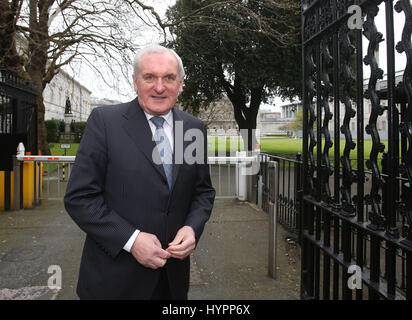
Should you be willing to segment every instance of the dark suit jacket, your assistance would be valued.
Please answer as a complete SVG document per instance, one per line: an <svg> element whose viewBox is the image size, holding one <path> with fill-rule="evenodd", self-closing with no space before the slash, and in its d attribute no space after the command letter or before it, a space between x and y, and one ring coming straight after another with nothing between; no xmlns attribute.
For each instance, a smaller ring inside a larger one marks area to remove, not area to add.
<svg viewBox="0 0 412 320"><path fill-rule="evenodd" d="M175 164L173 170L173 185L170 192L162 164L156 165L152 159L152 152L156 146L145 114L136 99L128 103L95 108L91 113L77 153L64 200L66 209L72 218L87 235L81 261L77 292L81 299L146 299L150 298L160 276L160 269L154 270L140 265L131 254L122 249L136 229L156 235L164 248L173 240L178 230L185 225L193 227L197 243L212 210L215 195L215 191L211 184L209 169L207 162L207 147L205 126L200 120L178 109L172 108L176 128L176 121L183 121L183 131L194 128L200 129L204 136L204 164ZM170 258L166 264L172 298L183 299L187 296L190 266L189 258L182 260ZM193 142L185 140L184 147Z"/></svg>

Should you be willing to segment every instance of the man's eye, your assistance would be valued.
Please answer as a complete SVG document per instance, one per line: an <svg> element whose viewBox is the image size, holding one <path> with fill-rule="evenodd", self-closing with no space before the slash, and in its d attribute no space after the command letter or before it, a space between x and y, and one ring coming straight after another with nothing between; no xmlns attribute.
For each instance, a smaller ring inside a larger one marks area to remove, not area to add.
<svg viewBox="0 0 412 320"><path fill-rule="evenodd" d="M175 77L172 75L167 75L166 78L166 80L171 81L175 80Z"/></svg>
<svg viewBox="0 0 412 320"><path fill-rule="evenodd" d="M143 77L145 81L146 79L148 81L153 79L153 76L151 75L146 75Z"/></svg>

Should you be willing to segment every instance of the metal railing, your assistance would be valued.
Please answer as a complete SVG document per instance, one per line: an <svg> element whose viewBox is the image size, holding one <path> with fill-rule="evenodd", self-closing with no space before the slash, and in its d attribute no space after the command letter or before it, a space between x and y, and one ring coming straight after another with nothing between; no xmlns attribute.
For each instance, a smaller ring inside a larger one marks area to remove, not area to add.
<svg viewBox="0 0 412 320"><path fill-rule="evenodd" d="M247 182L246 175L242 172L245 166L257 161L257 156L252 156L236 155L238 156L223 157L208 156L208 160L212 182L212 183L216 191L216 199L233 198L238 198L241 200L247 200Z"/></svg>
<svg viewBox="0 0 412 320"><path fill-rule="evenodd" d="M299 244L301 235L300 232L301 215L302 177L301 172L302 164L300 152L297 154L295 159L288 158L265 153L260 153L259 157L260 161L260 170L258 175L256 191L257 191L256 204L267 212L271 213L271 205L275 205L277 221L291 232L297 235Z"/></svg>
<svg viewBox="0 0 412 320"><path fill-rule="evenodd" d="M15 165L14 171L18 173L14 176L15 208L21 208L20 202L21 200L20 175L22 163L29 161L33 162L38 176L34 178L35 183L34 190L35 205L41 200L62 200L66 190L66 185L70 176L73 164L75 161L75 156L20 156L15 157ZM245 201L247 197L247 182L246 177L242 172L243 168L258 160L256 156L246 156L240 155L232 157L208 157L208 162L210 166L210 172L213 184L216 190L216 198L238 198Z"/></svg>
<svg viewBox="0 0 412 320"><path fill-rule="evenodd" d="M62 200L66 189L66 184L70 175L72 165L75 160L74 156L28 156L17 155L14 160L14 202L14 208L19 209L21 208L21 181L20 177L22 164L25 162L33 162L35 170L34 171L35 176L34 179L34 204L38 204L42 200Z"/></svg>
<svg viewBox="0 0 412 320"><path fill-rule="evenodd" d="M354 2L366 20L354 29L350 27L348 10L352 2L311 0L302 0L303 130L303 194L301 292L301 299L365 299L412 300L412 136L410 131L412 120L411 104L412 100L411 36L412 6L409 0L384 1L368 0ZM398 85L395 78L395 49L406 56L406 66L402 72L402 82ZM381 142L383 138L378 129L379 120L384 116L387 123L387 147ZM402 39L395 45L394 21L404 17L405 24L396 27L402 28ZM378 60L375 53L384 38L386 42L385 60ZM372 142L371 152L365 156L365 135L369 136ZM357 155L356 169L350 160L351 152L356 148ZM386 150L387 154L386 164L380 164L378 158ZM332 168L329 156L332 146L336 161ZM386 86L382 88L378 85L384 74L386 68ZM368 120L364 118L366 103L371 105ZM350 128L353 121L356 126L356 137L352 136ZM366 65L370 76L364 84L364 72ZM382 25L377 18L379 12L386 21ZM345 136L344 144L340 140L340 134ZM351 282L356 277L356 290ZM359 271L353 276L353 266Z"/></svg>

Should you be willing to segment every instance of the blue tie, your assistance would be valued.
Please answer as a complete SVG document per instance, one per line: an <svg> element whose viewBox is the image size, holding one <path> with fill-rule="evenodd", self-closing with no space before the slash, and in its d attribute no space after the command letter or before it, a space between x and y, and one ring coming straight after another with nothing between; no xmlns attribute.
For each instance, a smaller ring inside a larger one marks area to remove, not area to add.
<svg viewBox="0 0 412 320"><path fill-rule="evenodd" d="M172 178L173 162L171 146L163 128L163 124L165 120L164 118L155 116L150 119L156 127L155 133L153 137L157 145L160 156L170 189L172 185Z"/></svg>

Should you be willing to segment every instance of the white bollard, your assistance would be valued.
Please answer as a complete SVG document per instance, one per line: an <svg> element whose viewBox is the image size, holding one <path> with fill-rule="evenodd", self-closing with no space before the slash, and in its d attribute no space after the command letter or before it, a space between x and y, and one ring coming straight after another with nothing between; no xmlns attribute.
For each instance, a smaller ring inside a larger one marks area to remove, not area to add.
<svg viewBox="0 0 412 320"><path fill-rule="evenodd" d="M246 201L247 197L247 175L243 174L245 173L246 163L239 162L236 166L236 178L238 194L237 195L239 200L244 201ZM241 152L237 151L236 154L237 157L243 157L247 156L245 151L241 151Z"/></svg>
<svg viewBox="0 0 412 320"><path fill-rule="evenodd" d="M24 156L25 154L25 148L23 143L21 141L18 145L17 150L17 156Z"/></svg>

